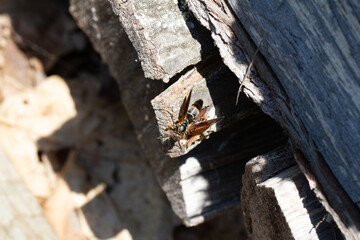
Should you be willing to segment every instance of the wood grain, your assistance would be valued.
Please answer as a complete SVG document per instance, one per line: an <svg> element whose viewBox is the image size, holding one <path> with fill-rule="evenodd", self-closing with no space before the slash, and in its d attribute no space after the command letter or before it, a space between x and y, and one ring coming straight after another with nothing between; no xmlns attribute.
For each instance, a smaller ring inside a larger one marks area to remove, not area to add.
<svg viewBox="0 0 360 240"><path fill-rule="evenodd" d="M360 138L360 88L359 84L360 68L360 49L358 44L360 31L359 17L360 9L356 1L349 1L345 3L340 1L326 2L315 1L310 3L285 2L281 4L271 3L264 4L260 1L255 1L244 3L230 0L229 2L238 17L256 43L264 39L265 43L261 51L278 77L280 82L289 98L289 103L295 110L330 168L347 193L356 204L360 207L360 184L357 179L360 174L358 155Z"/></svg>
<svg viewBox="0 0 360 240"><path fill-rule="evenodd" d="M267 113L280 123L287 131L293 141L293 148L302 150L316 178L315 192L325 207L332 215L344 234L350 238L356 237L360 228L359 219L359 209L353 202L357 203L356 198L351 201L341 188L346 189L346 185L353 185L348 190L347 194L354 197L356 193L349 194L349 190L360 191L352 183L359 174L357 168L349 167L357 165L355 155L347 155L351 161L341 165L335 154L349 154L348 147L359 140L354 139L354 132L351 128L358 124L358 106L352 100L358 98L354 90L350 92L343 86L348 86L354 89L358 88L358 82L355 75L343 75L341 79L352 79L352 85L345 83L339 88L335 87L338 83L339 76L318 69L327 69L327 63L333 61L346 62L346 49L338 46L355 46L348 39L343 43L344 38L329 39L332 44L326 46L335 49L342 49L343 53L337 56L335 51L331 51L332 55L324 47L322 39L330 34L322 35L323 30L321 24L325 24L324 31L329 33L331 28L330 7L323 8L325 15L321 13L319 3L309 4L298 5L294 3L272 4L264 5L259 2L215 1L189 0L190 8L199 20L212 31L212 36L220 50L225 62L236 75L240 76L239 81L243 80L243 71L240 67L243 62L242 52L235 49L241 48L249 58L253 58L255 50L259 48L261 53L256 57L254 62L256 69L262 80L256 78L245 79L243 91ZM351 12L345 19L341 14L349 10L347 3L336 11L339 24L346 26L345 31L350 28L354 30L354 35L358 30L358 22L352 23L356 18ZM344 112L331 105L339 106L335 99L347 93L352 93L341 100L348 109ZM301 11L315 13L319 15L308 17L304 23L293 11L301 15ZM332 86L333 94L327 99L324 88L319 85L322 80L322 84ZM309 20L319 19L316 34L310 34L313 27ZM343 114L348 115L350 110L354 113L346 122L350 120L351 124L343 124ZM347 168L348 174L343 173L345 178L341 182L338 169L343 167ZM318 141L321 141L323 146L333 142L325 149L318 148ZM328 57L323 59L312 57L324 50L321 56ZM319 47L314 53L310 47L311 43ZM348 60L355 59L359 59L358 54L353 54ZM298 161L303 170L306 165L304 161ZM332 128L334 122L343 128ZM340 134L349 138L339 138ZM308 83L310 74L313 80ZM326 158L330 153L332 160ZM339 147L344 151L338 153ZM338 161L331 164L334 159ZM310 85L311 91L307 89ZM351 144L345 142L350 140ZM323 117L328 113L327 118Z"/></svg>
<svg viewBox="0 0 360 240"><path fill-rule="evenodd" d="M327 213L319 202L310 188L306 179L296 164L289 145L284 145L271 152L258 156L247 163L245 169L245 173L243 177L243 187L241 196L242 204L242 208L244 212L246 227L251 238L258 239L341 239L340 233L333 222L331 223L326 221Z"/></svg>
<svg viewBox="0 0 360 240"><path fill-rule="evenodd" d="M122 1L110 0L115 14L118 16L125 30L137 52L140 61L146 78L157 79L161 79L165 82L188 66L198 63L205 56L209 49L213 49L213 45L204 41L208 33L203 30L199 24L185 16L180 10L181 6L176 1L168 0L134 1L130 0L126 1Z"/></svg>

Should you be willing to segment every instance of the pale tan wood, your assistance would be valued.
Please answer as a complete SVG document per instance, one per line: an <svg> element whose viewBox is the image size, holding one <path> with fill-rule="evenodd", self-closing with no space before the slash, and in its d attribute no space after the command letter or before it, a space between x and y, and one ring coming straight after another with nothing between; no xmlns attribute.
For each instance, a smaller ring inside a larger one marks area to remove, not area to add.
<svg viewBox="0 0 360 240"><path fill-rule="evenodd" d="M1 145L0 148L0 204L1 208L0 227L0 239L14 239L45 240L58 239L58 236L54 232L44 215L42 209L34 196L31 194L13 165L13 164L6 155Z"/></svg>

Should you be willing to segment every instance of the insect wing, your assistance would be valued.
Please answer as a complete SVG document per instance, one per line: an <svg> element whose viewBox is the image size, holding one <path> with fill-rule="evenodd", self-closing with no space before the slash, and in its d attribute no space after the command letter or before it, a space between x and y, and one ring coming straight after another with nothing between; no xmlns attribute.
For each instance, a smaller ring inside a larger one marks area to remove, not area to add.
<svg viewBox="0 0 360 240"><path fill-rule="evenodd" d="M197 116L196 115L195 122L199 122L203 120L205 117L206 111L207 113L208 106L203 108L202 108Z"/></svg>
<svg viewBox="0 0 360 240"><path fill-rule="evenodd" d="M195 135L193 136L189 139L188 140L186 146L187 147L188 147L194 142L198 140L199 140L201 135Z"/></svg>
<svg viewBox="0 0 360 240"><path fill-rule="evenodd" d="M189 126L188 131L192 132L192 136L196 135L200 135L201 134L206 130L212 125L216 123L221 121L224 117L221 117L217 118L200 122L194 122Z"/></svg>
<svg viewBox="0 0 360 240"><path fill-rule="evenodd" d="M182 123L184 120L186 116L189 106L191 96L192 92L192 89L191 89L188 95L185 97L179 112L179 118L178 116L179 123Z"/></svg>

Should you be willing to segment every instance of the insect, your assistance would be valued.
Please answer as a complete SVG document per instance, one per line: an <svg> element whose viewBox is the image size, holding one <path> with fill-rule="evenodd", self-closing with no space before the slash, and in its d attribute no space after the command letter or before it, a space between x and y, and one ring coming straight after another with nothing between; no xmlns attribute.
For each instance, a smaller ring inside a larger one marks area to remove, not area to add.
<svg viewBox="0 0 360 240"><path fill-rule="evenodd" d="M192 92L192 88L188 95L184 99L183 103L180 109L178 118L174 124L168 126L165 130L171 130L170 137L175 141L179 141L182 139L188 140L186 146L187 148L194 142L199 139L204 131L214 124L222 120L225 117L220 117L210 120L206 120L205 115L208 107L201 108L204 102L200 99L196 101L189 107L190 100ZM168 109L162 109L167 111L171 113Z"/></svg>

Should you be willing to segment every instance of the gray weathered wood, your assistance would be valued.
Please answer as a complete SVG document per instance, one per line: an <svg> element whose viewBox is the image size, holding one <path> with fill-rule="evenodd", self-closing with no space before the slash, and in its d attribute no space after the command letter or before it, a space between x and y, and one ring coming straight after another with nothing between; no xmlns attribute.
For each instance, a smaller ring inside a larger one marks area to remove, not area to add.
<svg viewBox="0 0 360 240"><path fill-rule="evenodd" d="M337 140L336 146L346 146L343 151L336 153L344 156L350 152L346 149L359 141L354 139L350 145L339 142L341 128L337 128L335 132L331 132L335 122L339 125L346 127L341 123L344 118L339 108L332 109L332 100L337 107L337 97L344 95L347 89L335 87L337 77L332 74L325 71L327 61L322 61L318 58L312 58L316 55L311 46L305 47L305 41L299 41L295 36L308 39L308 42L318 42L318 51L325 51L321 56L327 56L333 61L346 62L346 52L342 55L330 55L327 48L321 50L322 43L321 38L323 31L317 32L319 36L310 34L312 27L307 18L303 26L299 27L302 18L295 19L291 11L308 11L307 6L295 7L290 11L288 7L295 3L285 3L278 8L280 15L270 13L268 5L256 4L252 6L247 3L232 1L230 3L237 14L235 17L225 1L213 1L189 0L189 6L197 18L212 31L212 35L219 48L225 63L239 76L243 75L241 65L243 57L237 48L242 48L249 58L253 57L256 47L243 28L243 24L249 30L251 35L271 66L276 68L275 73L282 72L280 82L260 53L255 59L255 65L263 81L253 78L242 83L244 93L258 103L262 110L278 121L288 132L294 141L294 148L300 148L310 162L311 170L306 170L315 176L310 179L314 184L316 193L326 208L332 215L344 234L350 238L355 237L359 230L359 210L351 201L338 183L332 172L331 163L326 163L318 151L324 152L315 146L316 141L324 141L319 139L329 138L333 140L332 147ZM348 107L354 110L354 114L348 119L350 127L357 124L358 106L351 103L351 98L358 98L357 92L353 91L339 102L349 101ZM343 91L337 95L333 94L327 100L323 88L315 87L320 77L324 86L332 88L334 92ZM359 176L357 168L351 168L347 165L347 171L353 172L346 178ZM352 79L353 89L358 87L356 76L348 78L343 74L341 79ZM352 24L344 18L344 26L352 26L358 30L358 23ZM343 136L348 136L347 141L354 137L353 130L347 129L348 133ZM318 125L309 122L302 119L305 115L312 118ZM308 76L312 75L312 89L308 91ZM300 56L299 60L291 55L291 51L297 52ZM290 31L297 31L302 28L305 34L294 34ZM356 167L357 158L354 154L350 159ZM328 47L337 49L335 39ZM307 166L304 161L298 161L303 170ZM353 179L342 183L348 185L357 180ZM285 76L289 77L297 81L287 82ZM323 116L333 111L332 118ZM324 157L334 150L329 147ZM311 61L307 62L304 56L308 56ZM318 71L315 65L320 67L323 71ZM318 14L326 19L331 20L324 15ZM311 125L311 129L306 126L306 123ZM289 26L294 23L295 29ZM241 20L241 24L237 21L237 17ZM301 67L307 68L305 73ZM320 129L328 129L326 133ZM344 42L345 46L352 43ZM335 153L330 161L335 159ZM316 29L323 29L319 25ZM271 49L270 42L272 46L278 46ZM309 105L310 99L314 102ZM297 110L304 111L298 114ZM336 168L342 166L338 163ZM359 58L355 53L354 58ZM316 64L310 64L315 60ZM258 100L264 98L264 102ZM359 190L356 186L353 190ZM296 61L300 61L300 66ZM267 104L271 108L266 108ZM324 128L318 126L322 124ZM353 59L350 55L349 60ZM329 122L331 126L327 126Z"/></svg>
<svg viewBox="0 0 360 240"><path fill-rule="evenodd" d="M35 197L31 194L13 165L6 155L2 147L0 146L0 192L0 205L1 209L0 228L0 239L27 239L31 240L44 239L59 239L44 216L41 208Z"/></svg>
<svg viewBox="0 0 360 240"><path fill-rule="evenodd" d="M179 163L179 175L178 183L182 188L174 189L168 189L167 192L174 195L169 200L176 202L176 197L182 196L185 207L181 215L185 220L188 225L195 225L214 216L231 207L239 206L240 202L241 179L244 169L245 163L254 156L268 151L281 144L286 140L277 126L265 114L258 114L244 119L231 126L220 131L212 134L208 140L204 141L189 153L176 159Z"/></svg>
<svg viewBox="0 0 360 240"><path fill-rule="evenodd" d="M123 102L136 131L140 143L155 172L158 181L170 201L174 211L183 221L187 225L191 226L196 225L223 212L227 209L239 205L241 178L245 162L252 157L274 148L286 140L279 127L269 118L262 114L251 115L236 124L233 120L231 126L212 134L209 139L204 141L189 153L180 157L172 159L166 155L163 146L158 138L160 136L154 111L149 101L165 90L165 85L158 81L153 81L144 78L139 63L135 62L136 54L119 22L117 16L107 9L101 1L93 1L93 6L86 5L86 1L72 1L72 13L77 20L80 27L87 33L95 48L100 54L119 84ZM215 88L222 82L233 83L226 87L237 90L233 75L223 64L214 68L214 72L208 71L208 75L214 74L219 69L226 72L228 79L214 78L212 83ZM222 102L220 106L234 107L236 91L229 95L229 101ZM173 96L174 102L181 102L184 96L178 93L185 93L184 89ZM97 15L96 22L91 17L91 7L95 8ZM198 71L204 75L201 66L197 66L197 70L189 71L194 73ZM218 93L217 98L211 98L213 102L220 102ZM201 96L200 91L194 95L194 99ZM200 76L195 78L199 81L205 77ZM211 59L205 65L214 63ZM178 111L175 104L174 109L168 109ZM171 91L172 86L167 90ZM209 86L210 94L212 89Z"/></svg>
<svg viewBox="0 0 360 240"><path fill-rule="evenodd" d="M206 42L197 41L207 34L199 29L196 23L182 15L177 1L169 0L135 1L131 0L125 1L108 0L112 5L114 11L119 18L123 26L136 50L146 77L154 79L163 79L164 82L168 82L170 78L181 71L188 66L198 63L201 59L207 48L211 48L212 45L204 46Z"/></svg>
<svg viewBox="0 0 360 240"><path fill-rule="evenodd" d="M238 17L256 43L264 40L264 45L260 50L274 70L290 101L291 105L296 111L325 160L347 193L356 204L360 207L360 184L358 180L360 173L359 165L360 137L360 77L360 48L358 44L360 31L359 17L360 13L359 3L355 1L349 1L345 3L341 1L326 2L314 1L302 4L297 2L285 2L281 4L269 2L265 4L261 1L241 2L230 0L229 2Z"/></svg>
<svg viewBox="0 0 360 240"><path fill-rule="evenodd" d="M265 38L265 44L261 51L272 67L289 99L290 106L294 109L306 128L309 135L316 145L316 150L320 152L330 169L327 174L323 166L320 171L317 166L321 166L321 161L314 161L307 149L301 148L305 155L310 161L310 165L321 184L331 205L342 218L343 223L342 230L348 238L359 238L360 225L359 218L359 209L354 208L342 191L341 187L345 190L355 204L359 207L360 199L360 190L358 178L360 174L358 157L360 137L359 77L360 67L359 45L358 45L360 29L359 19L359 7L353 7L359 4L353 0L345 3L338 1L322 3L318 1L300 5L296 2L291 2L280 5L275 4L268 5L258 1L249 4L229 1L241 21L256 43ZM337 188L335 181L328 181L331 172L335 175L341 186Z"/></svg>
<svg viewBox="0 0 360 240"><path fill-rule="evenodd" d="M266 65L259 61L259 54L255 55L257 47L251 40L246 32L228 7L224 1L216 1L188 0L189 7L199 21L208 29L212 32L211 36L219 49L220 54L224 62L238 78L239 83L241 83L243 92L254 102L259 105L262 110L276 120L279 118L279 112L275 105L272 94L273 91L278 92L278 85L274 83L270 89L263 80L256 73L251 75L251 82L249 78L245 78L246 72L250 62L255 57L257 65L261 64L261 68L266 70L266 75L271 75L271 69L266 69Z"/></svg>
<svg viewBox="0 0 360 240"><path fill-rule="evenodd" d="M217 132L238 120L243 119L253 114L259 113L260 109L252 102L242 95L240 99L240 103L236 106L234 102L236 98L236 77L223 63L219 57L213 57L196 68L191 69L167 89L155 98L151 102L155 111L157 123L161 135L160 139L167 149L165 150L170 157L177 157L186 153L198 145L201 141L197 141L188 148L186 146L186 140L182 140L173 144L167 144L172 141L169 139L170 131L163 130L170 124L173 124L177 119L181 105L185 97L192 88L192 95L190 101L190 105L199 99L203 100L203 107L208 107L206 116L208 120L222 116L224 119L220 122L210 127L203 135L206 139L211 132ZM174 114L173 115L163 109L171 110Z"/></svg>
<svg viewBox="0 0 360 240"><path fill-rule="evenodd" d="M119 85L122 101L129 117L132 122L140 144L143 149L148 160L155 171L155 175L160 185L163 189L167 187L172 188L176 186L168 184L169 179L177 176L176 171L178 164L166 157L162 150L160 142L157 139L158 133L154 119L154 113L149 101L164 89L164 83L144 78L144 74L138 61L136 61L137 57L136 52L133 47L120 23L118 18L112 10L110 3L99 0L90 2L79 0L72 0L70 10L81 29L87 34L95 49L101 56L103 60L108 66L111 73ZM93 18L93 11L96 11L96 19ZM161 234L153 237L161 237Z"/></svg>
<svg viewBox="0 0 360 240"><path fill-rule="evenodd" d="M276 149L269 153L256 157L247 163L245 169L245 173L243 177L243 187L241 197L245 219L245 223L249 236L253 239L302 239L342 239L334 223L330 223L326 221L327 213L310 189L306 179L296 164L291 151L289 145L285 145Z"/></svg>

